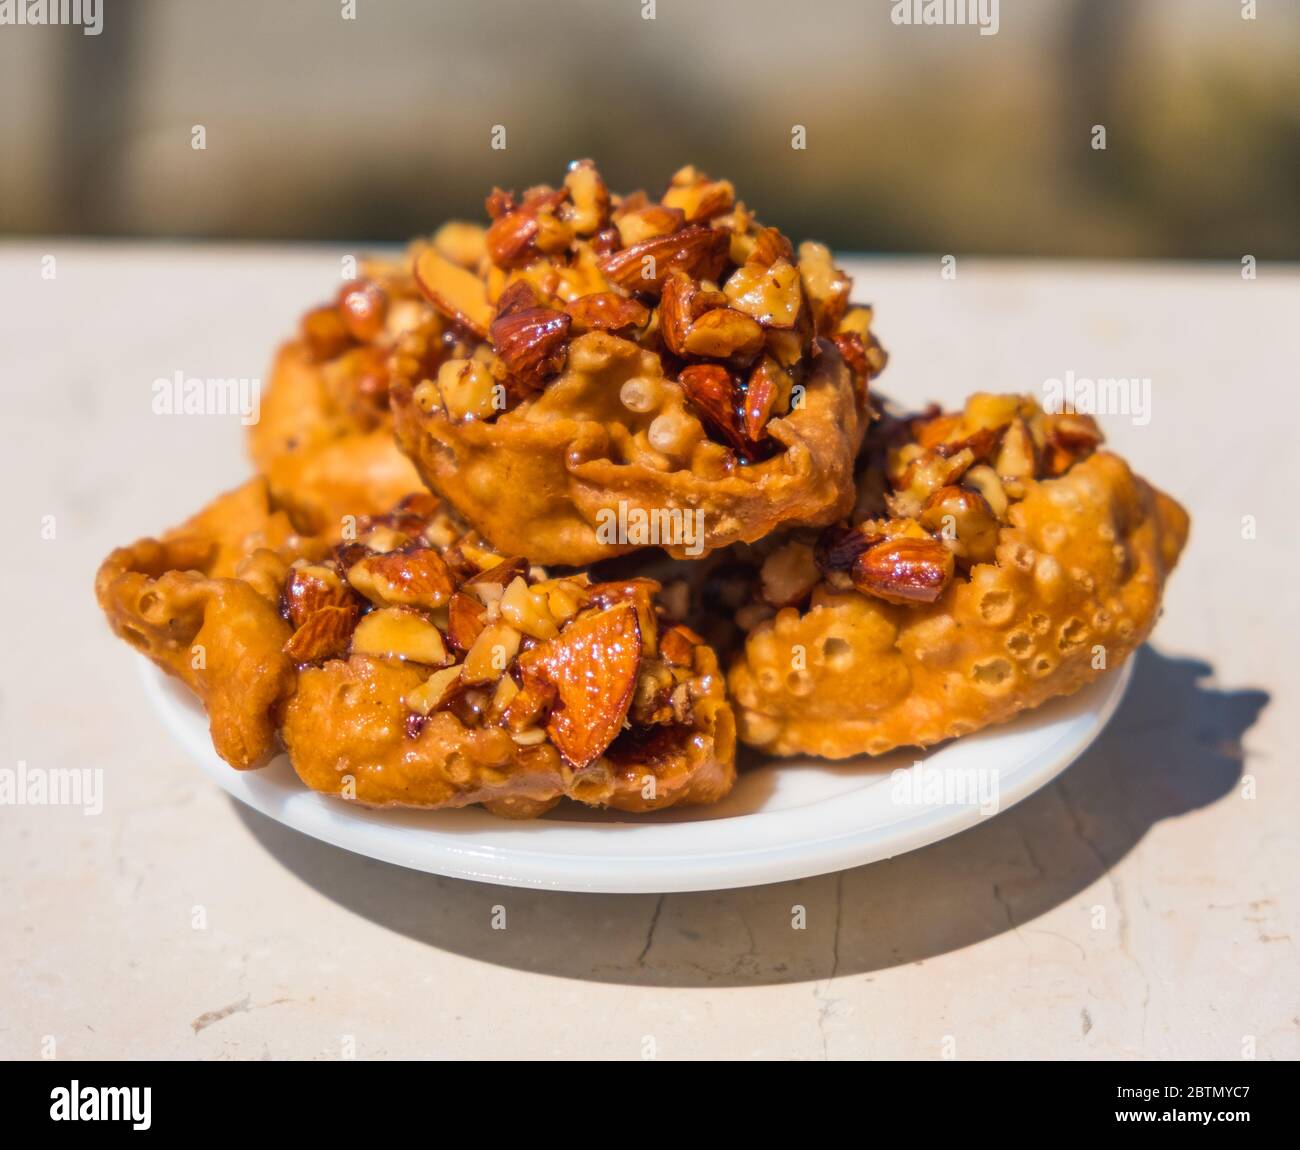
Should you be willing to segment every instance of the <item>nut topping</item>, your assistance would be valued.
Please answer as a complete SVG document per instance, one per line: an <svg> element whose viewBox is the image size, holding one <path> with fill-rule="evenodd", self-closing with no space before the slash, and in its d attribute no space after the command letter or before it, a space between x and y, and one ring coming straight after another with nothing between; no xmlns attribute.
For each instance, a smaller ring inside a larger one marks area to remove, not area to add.
<svg viewBox="0 0 1300 1150"><path fill-rule="evenodd" d="M418 547L367 556L348 569L347 578L350 585L372 602L380 606L405 605L433 609L446 604L455 587L451 573L439 552L432 548Z"/></svg>
<svg viewBox="0 0 1300 1150"><path fill-rule="evenodd" d="M348 332L357 342L368 343L384 332L387 309L387 295L376 283L362 282L344 286L339 297L339 311Z"/></svg>
<svg viewBox="0 0 1300 1150"><path fill-rule="evenodd" d="M566 304L564 310L571 317L573 335L593 330L616 332L642 327L649 321L650 311L638 301L612 292L599 292L582 296Z"/></svg>
<svg viewBox="0 0 1300 1150"><path fill-rule="evenodd" d="M609 280L628 291L658 295L671 272L681 271L696 279L716 279L721 275L728 252L727 232L705 226L692 225L672 234L648 239L611 254L599 257L598 264Z"/></svg>
<svg viewBox="0 0 1300 1150"><path fill-rule="evenodd" d="M954 576L954 555L942 543L930 538L921 539L899 538L879 543L858 556L851 569L851 579L856 589L894 603L931 603L936 600Z"/></svg>
<svg viewBox="0 0 1300 1150"><path fill-rule="evenodd" d="M1101 444L1101 434L1093 418L1072 413L1047 414L1032 400L1021 396L982 394L971 396L961 412L943 413L935 406L905 420L886 415L877 438L876 454L884 456L884 466L869 468L865 475L877 481L859 486L859 514L867 515L852 527L838 526L823 530L814 548L815 563L831 587L842 592L849 586L899 605L933 603L952 579L958 564L964 573L975 565L997 562L1002 525L1017 522L1011 512L1013 503L1027 496L1029 483L1058 476ZM857 324L850 333L858 340L867 328ZM884 507L892 518L870 518ZM847 332L842 330L835 336L837 344Z"/></svg>
<svg viewBox="0 0 1300 1150"><path fill-rule="evenodd" d="M737 269L728 279L723 290L731 305L751 317L766 328L794 329L803 300L799 271L785 259L779 258L769 264L752 261Z"/></svg>
<svg viewBox="0 0 1300 1150"><path fill-rule="evenodd" d="M414 263L414 277L419 290L442 315L466 328L480 339L486 338L494 313L487 296L486 284L475 274L453 263L430 246L422 250Z"/></svg>
<svg viewBox="0 0 1300 1150"><path fill-rule="evenodd" d="M628 602L572 621L559 636L525 652L519 659L525 687L533 680L554 687L557 699L546 721L546 731L563 757L578 770L586 767L602 754L620 731L632 701L641 659L642 643L636 608Z"/></svg>
<svg viewBox="0 0 1300 1150"><path fill-rule="evenodd" d="M621 214L615 222L621 246L628 248L653 238L669 235L684 225L685 217L683 210L657 205L653 205Z"/></svg>
<svg viewBox="0 0 1300 1150"><path fill-rule="evenodd" d="M302 663L319 661L338 656L346 652L356 621L358 611L355 603L344 606L322 606L311 612L285 644L284 653L296 662Z"/></svg>
<svg viewBox="0 0 1300 1150"><path fill-rule="evenodd" d="M562 371L566 360L569 331L572 320L568 314L545 307L534 307L499 316L490 325L491 339L502 362L512 377L528 388L540 389L548 378Z"/></svg>
<svg viewBox="0 0 1300 1150"><path fill-rule="evenodd" d="M462 591L457 591L450 599L448 605L448 638L454 648L463 652L469 651L485 626L486 607L473 596Z"/></svg>
<svg viewBox="0 0 1300 1150"><path fill-rule="evenodd" d="M619 423L633 435L632 452L647 450L655 468L690 469L704 482L733 475L738 463L757 463L790 448L798 439L768 434L771 420L802 417L791 403L834 340L858 387L852 398L864 410L866 383L884 366L884 353L870 333L871 309L847 307L850 282L819 243L794 246L736 199L734 186L689 167L678 171L659 202L640 192L613 197L590 160L571 164L561 188L538 186L520 196L496 188L487 201L490 226L460 233L440 230L433 244L416 249L414 283L437 315L396 291L395 302L416 304L415 330L398 333L394 348L356 342L336 318L319 320L321 349L375 353L379 359L364 370L379 424L391 390L399 429L435 421L451 424L495 421L519 407L537 408L524 418L549 423L561 407L573 404L583 421ZM616 371L617 405L607 405L584 377ZM699 418L683 410L671 381L680 379ZM565 398L551 403L544 393L554 383ZM725 372L692 370L707 365Z"/></svg>
<svg viewBox="0 0 1300 1150"><path fill-rule="evenodd" d="M765 442L751 439L745 429L743 411L743 394L735 377L720 365L698 364L683 369L679 376L679 380L692 406L704 422L745 460L752 461L762 458L766 450Z"/></svg>
<svg viewBox="0 0 1300 1150"><path fill-rule="evenodd" d="M333 568L316 565L291 567L284 585L283 596L284 609L294 627L301 627L315 612L324 607L343 607L355 601Z"/></svg>
<svg viewBox="0 0 1300 1150"><path fill-rule="evenodd" d="M437 627L415 611L398 607L386 607L371 612L361 619L352 635L351 651L356 654L395 659L437 666L447 662L446 648Z"/></svg>

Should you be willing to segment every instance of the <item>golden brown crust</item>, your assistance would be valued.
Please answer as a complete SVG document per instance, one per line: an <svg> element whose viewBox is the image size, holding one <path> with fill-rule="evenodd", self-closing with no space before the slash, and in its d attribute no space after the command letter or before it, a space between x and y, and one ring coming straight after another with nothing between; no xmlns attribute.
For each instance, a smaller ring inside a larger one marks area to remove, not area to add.
<svg viewBox="0 0 1300 1150"><path fill-rule="evenodd" d="M208 713L214 746L223 759L240 769L263 765L275 748L274 707L293 686L293 666L282 651L290 630L272 603L244 580L232 577L239 562L262 546L292 547L293 532L282 515L270 512L264 482L255 480L218 499L198 515L160 540L146 539L113 552L103 563L96 577L96 596L114 631L165 670L181 679L202 701Z"/></svg>
<svg viewBox="0 0 1300 1150"><path fill-rule="evenodd" d="M1056 696L1069 694L1119 665L1145 640L1159 613L1162 588L1186 541L1189 517L1176 502L1134 475L1121 458L1101 451L1075 463L1058 478L1024 479L997 535L994 562L974 564L931 604L891 601L846 584L818 583L805 610L786 606L752 629L728 676L743 741L779 756L803 753L833 758L882 753L902 745L925 746L1000 722Z"/></svg>
<svg viewBox="0 0 1300 1150"><path fill-rule="evenodd" d="M734 781L734 722L712 651L703 649L713 666L707 693L697 704L695 729L673 728L643 745L631 740L580 770L568 765L549 742L521 748L502 727L469 728L448 710L431 715L412 739L405 728L409 713L402 699L426 677L408 666L356 655L301 671L297 691L285 711L282 734L297 775L314 790L347 796L365 805L431 808L460 807L480 802L504 817L535 817L565 797L587 804L634 812L713 802L727 794Z"/></svg>
<svg viewBox="0 0 1300 1150"><path fill-rule="evenodd" d="M258 422L249 429L249 451L255 465L267 478L273 498L290 513L301 529L312 532L337 531L344 517L381 514L408 494L424 490L417 472L395 443L387 410L349 402L347 372L335 363L316 363L302 340L293 340L279 350Z"/></svg>
<svg viewBox="0 0 1300 1150"><path fill-rule="evenodd" d="M564 798L637 812L719 799L734 782L735 724L714 652L682 628L668 628L670 652L658 652L658 633L669 623L655 605L652 580L592 584L585 575L552 580L518 560L502 560L422 492L383 517L359 520L355 540L298 536L283 511L273 509L264 479L257 479L220 498L177 530L111 553L97 574L96 594L115 632L197 693L208 713L216 751L238 769L262 765L282 741L307 785L371 806L457 807L479 802L503 817L533 817ZM577 676L577 692L546 678L559 659ZM607 720L615 681L624 682L621 713L603 727L591 720ZM460 599L463 630L453 628L450 598ZM578 647L571 639L581 625L589 639ZM625 624L612 633L605 621Z"/></svg>

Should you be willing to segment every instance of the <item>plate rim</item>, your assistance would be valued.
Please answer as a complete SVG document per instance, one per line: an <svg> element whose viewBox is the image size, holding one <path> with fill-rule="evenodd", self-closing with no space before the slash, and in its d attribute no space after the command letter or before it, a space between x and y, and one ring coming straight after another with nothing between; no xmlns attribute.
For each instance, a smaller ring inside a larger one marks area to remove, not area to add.
<svg viewBox="0 0 1300 1150"><path fill-rule="evenodd" d="M986 817L975 804L933 804L910 808L899 819L818 836L709 850L627 853L622 847L635 841L656 840L691 827L736 828L736 824L772 820L796 826L829 803L847 803L867 789L824 797L803 806L685 822L564 823L565 829L591 826L593 838L619 832L620 853L598 855L601 871L593 874L591 855L530 846L527 837L546 822L500 820L502 830L514 827L521 841L506 847L476 843L473 832L451 838L446 830L428 828L417 852L407 842L408 828L392 825L392 811L346 807L299 784L287 795L261 771L236 771L217 756L210 744L206 716L180 685L147 659L139 659L139 670L149 700L171 734L205 774L235 800L293 830L352 853L427 873L511 887L593 893L660 894L740 888L813 877L879 861L943 840L1006 811L1059 776L1101 735L1127 692L1136 660L1132 655L1119 667L1071 695L1044 703L1070 708L1061 729L1027 750L1010 767L999 767L998 809ZM1027 731L1019 728L1028 716L1043 712L1035 707L1004 723L933 748L915 750L917 762L977 739L984 746ZM799 770L798 763L773 761L767 768Z"/></svg>

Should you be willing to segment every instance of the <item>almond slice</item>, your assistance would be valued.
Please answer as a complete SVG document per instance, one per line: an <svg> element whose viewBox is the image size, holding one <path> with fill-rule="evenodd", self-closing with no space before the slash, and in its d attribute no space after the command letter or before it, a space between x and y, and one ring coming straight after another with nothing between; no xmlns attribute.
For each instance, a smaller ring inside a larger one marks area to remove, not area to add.
<svg viewBox="0 0 1300 1150"><path fill-rule="evenodd" d="M352 653L357 654L396 659L438 666L448 662L445 646L439 630L419 613L402 608L388 607L373 611L360 620L352 636Z"/></svg>
<svg viewBox="0 0 1300 1150"><path fill-rule="evenodd" d="M690 225L674 233L649 239L598 259L598 264L609 280L628 291L658 294L668 276L674 271L682 271L693 278L717 280L724 268L729 250L728 232L699 225Z"/></svg>
<svg viewBox="0 0 1300 1150"><path fill-rule="evenodd" d="M369 600L381 606L406 605L434 609L446 603L456 588L451 573L441 556L435 549L418 547L368 556L352 566L347 573L348 582Z"/></svg>
<svg viewBox="0 0 1300 1150"><path fill-rule="evenodd" d="M763 267L770 267L780 259L792 264L794 257L793 248L789 239L774 227L761 227L756 232L753 245L745 262Z"/></svg>
<svg viewBox="0 0 1300 1150"><path fill-rule="evenodd" d="M559 636L527 651L519 660L526 686L531 680L551 685L556 691L556 701L547 718L546 731L560 754L576 769L584 769L602 755L622 727L631 704L641 660L642 646L636 608L632 604L622 604L572 621Z"/></svg>
<svg viewBox="0 0 1300 1150"><path fill-rule="evenodd" d="M999 524L987 500L978 492L949 484L935 491L926 501L919 516L920 522L942 538L957 556L969 564L992 562L995 556L999 532Z"/></svg>
<svg viewBox="0 0 1300 1150"><path fill-rule="evenodd" d="M626 580L605 582L590 585L588 589L592 602L599 607L608 607L626 602L633 604L637 610L639 628L643 652L648 655L654 655L657 650L657 637L658 627L655 597L662 591L662 585L659 581L646 577L633 577Z"/></svg>
<svg viewBox="0 0 1300 1150"><path fill-rule="evenodd" d="M811 308L816 334L827 335L835 331L847 308L852 282L833 262L830 249L819 243L808 241L800 244L798 266L803 288Z"/></svg>
<svg viewBox="0 0 1300 1150"><path fill-rule="evenodd" d="M718 307L703 313L692 323L683 343L687 353L695 356L750 361L764 348L764 332L757 322L742 312L729 307Z"/></svg>
<svg viewBox="0 0 1300 1150"><path fill-rule="evenodd" d="M524 266L537 257L536 239L539 231L538 217L520 210L514 210L499 216L488 229L485 240L488 253L493 263L502 268L509 269Z"/></svg>
<svg viewBox="0 0 1300 1150"><path fill-rule="evenodd" d="M518 732L533 726L545 710L553 704L557 693L554 686L537 678L531 678L512 696L502 716L503 722L512 732Z"/></svg>
<svg viewBox="0 0 1300 1150"><path fill-rule="evenodd" d="M486 338L494 313L488 298L485 282L473 273L453 263L433 248L427 247L421 250L414 263L413 273L418 289L441 314L463 326L480 338Z"/></svg>
<svg viewBox="0 0 1300 1150"><path fill-rule="evenodd" d="M729 181L700 178L688 183L672 184L661 199L664 206L684 211L687 222L704 221L729 211L735 203L734 187Z"/></svg>
<svg viewBox="0 0 1300 1150"><path fill-rule="evenodd" d="M788 407L791 382L786 372L771 357L764 357L750 372L745 389L742 414L742 428L746 438L755 443L761 442L765 437L767 423L775 412Z"/></svg>

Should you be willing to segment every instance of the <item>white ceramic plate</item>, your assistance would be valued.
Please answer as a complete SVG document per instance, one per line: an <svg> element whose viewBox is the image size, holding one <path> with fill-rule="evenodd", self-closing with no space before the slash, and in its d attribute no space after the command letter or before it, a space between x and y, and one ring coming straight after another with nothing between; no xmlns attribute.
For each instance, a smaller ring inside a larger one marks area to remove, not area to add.
<svg viewBox="0 0 1300 1150"><path fill-rule="evenodd" d="M226 765L212 750L203 710L184 688L142 659L147 690L168 726L211 779L240 801L293 829L360 854L426 872L505 885L591 892L659 893L739 887L807 877L887 858L948 837L1023 799L1058 775L1097 737L1120 701L1131 675L1132 662L1067 699L1058 699L1007 724L922 752L909 751L834 764L816 760L767 761L743 772L733 793L721 803L635 817L562 804L544 818L521 822L503 821L477 808L430 812L367 809L311 792L299 783L284 755L261 771L239 772Z"/></svg>

